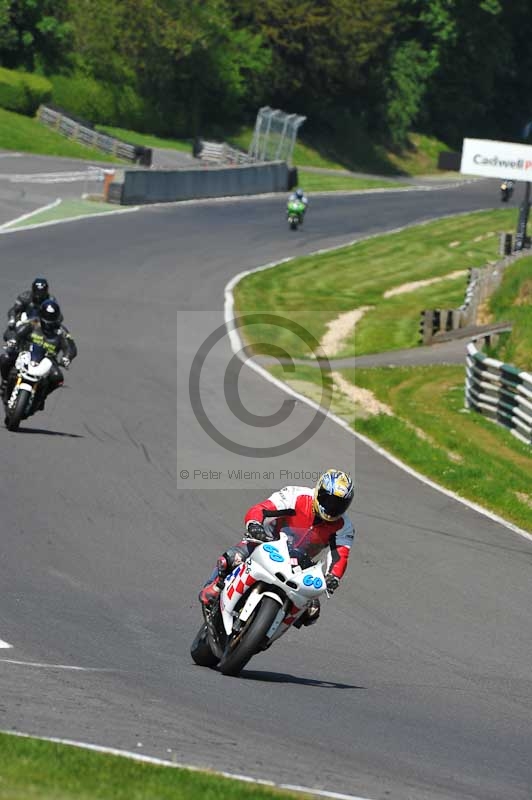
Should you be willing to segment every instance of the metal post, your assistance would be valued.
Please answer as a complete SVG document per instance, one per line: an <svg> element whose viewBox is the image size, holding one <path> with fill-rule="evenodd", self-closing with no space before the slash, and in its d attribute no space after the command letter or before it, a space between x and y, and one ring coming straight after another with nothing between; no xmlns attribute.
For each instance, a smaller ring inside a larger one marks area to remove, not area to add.
<svg viewBox="0 0 532 800"><path fill-rule="evenodd" d="M519 216L514 248L515 251L520 251L527 246L527 226L530 209L530 182L525 182L525 191L523 203L520 205Z"/></svg>

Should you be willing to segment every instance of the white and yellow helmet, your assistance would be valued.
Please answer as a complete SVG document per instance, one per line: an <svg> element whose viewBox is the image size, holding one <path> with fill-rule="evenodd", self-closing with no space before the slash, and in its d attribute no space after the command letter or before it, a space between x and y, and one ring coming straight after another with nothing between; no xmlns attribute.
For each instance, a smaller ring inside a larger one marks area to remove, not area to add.
<svg viewBox="0 0 532 800"><path fill-rule="evenodd" d="M329 469L321 475L315 487L313 501L313 511L322 519L326 521L333 521L337 519L345 513L352 501L354 496L354 485L351 477L349 473L335 469Z"/></svg>

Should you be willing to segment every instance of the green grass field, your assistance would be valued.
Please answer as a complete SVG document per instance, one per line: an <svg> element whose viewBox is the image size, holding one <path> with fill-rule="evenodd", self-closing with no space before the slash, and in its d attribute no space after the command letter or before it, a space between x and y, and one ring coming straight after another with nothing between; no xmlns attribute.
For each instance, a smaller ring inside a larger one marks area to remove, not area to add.
<svg viewBox="0 0 532 800"><path fill-rule="evenodd" d="M342 174L327 174L315 172L302 168L298 168L298 181L300 186L304 188L307 193L325 192L334 191L357 191L370 189L391 188L401 188L406 184L400 184L389 181L383 180L366 179Z"/></svg>
<svg viewBox="0 0 532 800"><path fill-rule="evenodd" d="M296 797L300 800L308 795L277 791L271 788L229 779L209 773L142 763L120 756L103 754L76 747L0 733L0 800L288 800Z"/></svg>
<svg viewBox="0 0 532 800"><path fill-rule="evenodd" d="M154 135L138 133L130 130L115 127L96 125L97 130L131 144L154 148L173 149L178 151L191 153L192 145L190 141L184 140L163 138Z"/></svg>
<svg viewBox="0 0 532 800"><path fill-rule="evenodd" d="M87 147L70 140L41 124L37 120L2 109L0 109L0 149L10 150L28 153L75 158L93 161L116 163L124 163L95 149Z"/></svg>
<svg viewBox="0 0 532 800"><path fill-rule="evenodd" d="M514 229L515 210L477 213L443 220L371 239L328 253L295 259L276 267L246 276L234 289L238 314L252 313L256 309L281 316L304 327L320 342L327 324L343 312L365 306L371 307L335 355L342 357L413 347L418 344L420 311L424 308L456 307L464 301L467 275L460 275L385 298L384 292L411 283L446 276L498 260L498 231ZM532 533L532 450L504 428L464 407L465 357L463 366L406 367L341 370L334 384L331 410L347 421L349 425L425 476ZM515 328L490 355L507 362L511 359L521 370L532 369L532 257L520 259L507 269L500 289L492 296L489 308L492 320L513 319ZM246 341L260 352L259 342L279 346L293 357L311 357L310 347L287 328L256 324L245 329ZM322 379L319 369L299 365L291 375L278 366L270 367L272 373L315 401L320 402ZM367 397L389 406L389 413L374 410ZM369 394L352 393L355 388Z"/></svg>
<svg viewBox="0 0 532 800"><path fill-rule="evenodd" d="M112 212L116 213L119 209L123 212L125 211L118 206L113 204L82 199L77 200L73 199L63 199L60 203L51 208L42 211L38 211L25 219L5 226L5 229L21 229L31 225L40 224L53 221L77 218L95 214L103 214Z"/></svg>
<svg viewBox="0 0 532 800"><path fill-rule="evenodd" d="M460 366L358 368L351 370L340 370L339 374L352 386L368 390L379 402L389 407L393 413L370 413L371 405L363 400L357 401L334 385L330 410L349 423L353 430L367 437L423 475L462 497L474 502L522 528L532 533L532 449L514 437L509 431L478 414L464 409L464 390L465 368ZM320 371L311 367L298 366L290 376L280 367L270 367L272 374L316 402L320 401L322 382Z"/></svg>
<svg viewBox="0 0 532 800"><path fill-rule="evenodd" d="M518 364L521 369L532 372L532 257L522 259L510 270L506 271L501 286L490 299L489 309L493 318L498 320L503 319L512 321L513 327L511 334L501 337L501 343L489 354L499 360Z"/></svg>
<svg viewBox="0 0 532 800"><path fill-rule="evenodd" d="M463 302L467 276L458 277L385 298L384 293L409 283L441 278L498 260L498 231L513 229L516 211L504 210L444 219L392 234L364 240L331 252L298 258L271 269L252 274L239 283L235 291L236 307L240 313L254 308L288 317L306 328L316 339L321 340L327 324L344 312L363 306L371 307L336 355L344 357L412 347L418 345L420 312L426 307L452 307ZM254 325L246 330L247 344L265 341L284 347L295 357L307 357L311 354L302 341L286 330ZM308 225L313 212L309 209Z"/></svg>

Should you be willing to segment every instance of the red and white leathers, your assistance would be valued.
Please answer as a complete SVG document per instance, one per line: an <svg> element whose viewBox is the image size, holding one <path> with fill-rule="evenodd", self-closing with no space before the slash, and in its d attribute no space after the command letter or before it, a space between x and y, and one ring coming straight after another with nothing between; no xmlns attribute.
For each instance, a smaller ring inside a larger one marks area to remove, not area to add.
<svg viewBox="0 0 532 800"><path fill-rule="evenodd" d="M291 537L294 547L305 551L314 561L325 548L330 548L330 562L327 572L340 579L346 571L351 547L354 537L354 530L351 522L347 516L343 515L336 520L330 522L322 520L313 510L314 489L298 486L288 486L274 493L266 500L251 507L245 515L245 524L255 521L262 524L266 530L276 534L281 530ZM264 512L288 510L287 516L273 517L264 516Z"/></svg>

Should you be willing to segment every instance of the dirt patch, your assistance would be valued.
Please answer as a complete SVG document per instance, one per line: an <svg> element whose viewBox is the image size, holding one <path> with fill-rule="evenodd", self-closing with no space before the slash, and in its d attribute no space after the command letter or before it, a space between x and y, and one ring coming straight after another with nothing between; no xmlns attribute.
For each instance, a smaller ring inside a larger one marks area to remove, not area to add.
<svg viewBox="0 0 532 800"><path fill-rule="evenodd" d="M363 306L342 314L338 317L327 324L327 329L320 344L321 350L327 357L331 357L340 351L346 340L365 313L373 308L373 306Z"/></svg>
<svg viewBox="0 0 532 800"><path fill-rule="evenodd" d="M349 382L339 372L333 372L332 377L335 385L341 392L352 400L355 404L359 405L368 416L372 416L380 414L385 414L390 416L394 416L392 409L385 404L380 402L371 391L354 385Z"/></svg>
<svg viewBox="0 0 532 800"><path fill-rule="evenodd" d="M475 323L478 325L482 325L489 324L493 321L493 316L490 311L489 304L489 299L487 299L479 305L475 319Z"/></svg>
<svg viewBox="0 0 532 800"><path fill-rule="evenodd" d="M529 495L522 492L515 492L515 495L519 501L531 508L532 508L532 495Z"/></svg>
<svg viewBox="0 0 532 800"><path fill-rule="evenodd" d="M532 281L529 280L524 282L521 286L518 294L514 302L514 306L532 305Z"/></svg>
<svg viewBox="0 0 532 800"><path fill-rule="evenodd" d="M468 274L468 270L457 270L444 276L407 283L386 291L383 296L385 298L414 291L419 288L431 285L446 280L453 280Z"/></svg>

